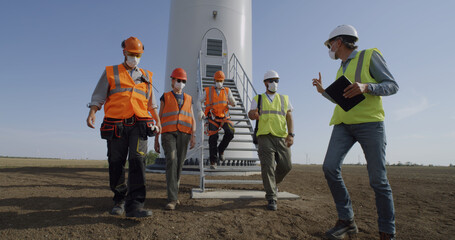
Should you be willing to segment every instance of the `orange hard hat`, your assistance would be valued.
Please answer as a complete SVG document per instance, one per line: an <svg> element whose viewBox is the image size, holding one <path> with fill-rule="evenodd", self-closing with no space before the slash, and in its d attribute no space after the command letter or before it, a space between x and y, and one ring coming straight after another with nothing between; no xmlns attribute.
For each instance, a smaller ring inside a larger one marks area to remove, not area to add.
<svg viewBox="0 0 455 240"><path fill-rule="evenodd" d="M185 70L181 68L177 68L175 69L174 69L170 77L172 78L184 80L187 80L187 75Z"/></svg>
<svg viewBox="0 0 455 240"><path fill-rule="evenodd" d="M122 48L127 51L133 53L143 53L144 51L144 47L142 43L138 38L134 37L130 37L122 42Z"/></svg>
<svg viewBox="0 0 455 240"><path fill-rule="evenodd" d="M225 76L223 72L221 71L217 71L214 75L214 79L217 80L223 80L223 81L225 80Z"/></svg>

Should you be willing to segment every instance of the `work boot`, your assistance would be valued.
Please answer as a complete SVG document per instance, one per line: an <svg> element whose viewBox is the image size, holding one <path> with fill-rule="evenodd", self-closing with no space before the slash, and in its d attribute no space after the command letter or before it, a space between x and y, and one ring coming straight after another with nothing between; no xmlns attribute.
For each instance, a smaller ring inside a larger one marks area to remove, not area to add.
<svg viewBox="0 0 455 240"><path fill-rule="evenodd" d="M396 240L395 234L391 234L382 232L379 232L380 236L380 240Z"/></svg>
<svg viewBox="0 0 455 240"><path fill-rule="evenodd" d="M275 200L268 200L267 209L269 210L276 211L277 209L277 201Z"/></svg>
<svg viewBox="0 0 455 240"><path fill-rule="evenodd" d="M123 202L117 202L119 203L115 203L113 208L110 213L112 215L119 215L117 216L123 215L124 211L124 207L125 203Z"/></svg>
<svg viewBox="0 0 455 240"><path fill-rule="evenodd" d="M216 166L216 162L210 162L210 169L216 169L217 165Z"/></svg>
<svg viewBox="0 0 455 240"><path fill-rule="evenodd" d="M326 237L332 240L336 240L343 239L347 233L348 234L358 233L358 229L354 220L354 219L350 220L338 220L333 228L332 228L326 232Z"/></svg>
<svg viewBox="0 0 455 240"><path fill-rule="evenodd" d="M175 209L177 205L180 205L180 201L178 200L174 201L172 201L168 202L166 206L165 207L166 210L175 210Z"/></svg>
<svg viewBox="0 0 455 240"><path fill-rule="evenodd" d="M219 158L220 164L225 161L224 153L219 153Z"/></svg>
<svg viewBox="0 0 455 240"><path fill-rule="evenodd" d="M129 212L126 213L126 217L142 218L151 217L152 215L152 211L150 210L142 209L139 209Z"/></svg>

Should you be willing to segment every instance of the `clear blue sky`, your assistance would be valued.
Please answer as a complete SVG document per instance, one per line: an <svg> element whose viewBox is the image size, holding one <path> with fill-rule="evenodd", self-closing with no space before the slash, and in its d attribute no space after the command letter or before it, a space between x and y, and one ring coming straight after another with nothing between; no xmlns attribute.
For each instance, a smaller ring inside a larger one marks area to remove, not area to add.
<svg viewBox="0 0 455 240"><path fill-rule="evenodd" d="M325 87L333 81L340 62L331 60L323 43L332 29L341 24L350 24L356 27L360 38L358 45L360 49L375 47L381 51L400 88L396 95L383 98L386 115L386 130L388 143L387 160L391 163L405 162L440 165L455 164L455 109L453 105L455 67L453 67L455 33L453 29L455 1L341 1L253 0L253 80L258 91L263 91L262 76L267 69L276 69L281 76L278 92L289 95L294 106L295 129L296 137L292 150L294 163L322 163L332 129L328 125L334 106L316 92L310 81L321 71ZM88 112L86 105L105 66L119 64L123 59L119 43L131 35L142 39L146 49L139 66L154 71L154 82L162 94L163 89L169 16L169 1L59 1L55 0L19 1L3 1L0 5L1 52L0 65L1 92L0 97L0 155L40 157L106 159L106 142L99 137L99 126L103 116L102 112L97 113L97 130L89 129L85 122ZM366 162L358 143L346 157L346 163Z"/></svg>

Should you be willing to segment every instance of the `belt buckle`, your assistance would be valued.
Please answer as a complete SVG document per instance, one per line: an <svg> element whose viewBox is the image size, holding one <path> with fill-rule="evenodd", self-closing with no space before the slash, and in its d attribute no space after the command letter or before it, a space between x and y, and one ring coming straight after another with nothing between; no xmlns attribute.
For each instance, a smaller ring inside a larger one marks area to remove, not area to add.
<svg viewBox="0 0 455 240"><path fill-rule="evenodd" d="M124 123L128 125L131 125L135 123L135 117L134 114L131 118L125 119L124 118Z"/></svg>

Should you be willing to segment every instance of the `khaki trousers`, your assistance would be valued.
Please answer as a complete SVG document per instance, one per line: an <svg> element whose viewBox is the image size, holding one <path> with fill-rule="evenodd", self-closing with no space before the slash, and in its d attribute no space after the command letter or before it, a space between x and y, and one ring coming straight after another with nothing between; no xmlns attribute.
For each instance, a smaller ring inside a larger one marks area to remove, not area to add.
<svg viewBox="0 0 455 240"><path fill-rule="evenodd" d="M168 132L161 134L161 140L164 151L166 162L166 175L167 189L168 201L174 201L178 200L178 194L180 179L180 177L187 152L188 146L191 136L190 134L180 132L179 130L174 132Z"/></svg>
<svg viewBox="0 0 455 240"><path fill-rule="evenodd" d="M261 164L261 171L264 188L266 195L266 200L277 200L277 184L283 181L284 177L289 173L292 168L291 157L291 153L290 148L287 147L285 143L285 138L277 137L270 134L266 135L258 135L258 154Z"/></svg>

